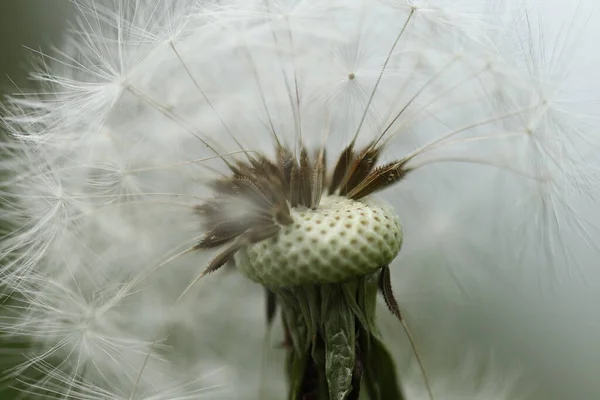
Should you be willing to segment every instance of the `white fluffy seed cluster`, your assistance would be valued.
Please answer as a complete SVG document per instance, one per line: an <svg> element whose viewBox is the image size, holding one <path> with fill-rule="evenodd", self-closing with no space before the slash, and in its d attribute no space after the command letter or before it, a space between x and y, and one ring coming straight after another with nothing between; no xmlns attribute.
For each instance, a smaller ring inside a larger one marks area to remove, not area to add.
<svg viewBox="0 0 600 400"><path fill-rule="evenodd" d="M248 277L268 287L291 287L305 284L341 282L356 277L367 275L382 267L390 264L400 250L403 237L399 218L390 206L370 198L357 201L338 196L325 196L316 210L306 209L292 210L293 224L284 227L277 236L249 246L239 251L235 256L236 266Z"/></svg>
<svg viewBox="0 0 600 400"><path fill-rule="evenodd" d="M393 285L408 316L427 315L416 334L424 349L449 337L442 351L464 351L466 320L502 327L487 331L522 335L524 321L501 316L520 284L528 297L541 286L538 271L551 269L571 279L570 265L584 270L597 253L591 219L598 206L587 203L597 168L578 172L599 154L587 130L598 125L579 120L583 110L570 108L581 92L566 93L565 79L576 75L560 57L571 55L568 35L560 35L558 43L547 43L533 12L521 12L514 1L456 0L73 0L78 17L71 32L51 55L42 55L31 77L39 85L34 94L17 93L2 103L0 121L11 139L0 142L0 285L11 301L1 298L0 335L18 341L18 350L0 348L0 355L13 363L2 378L16 378L32 397L96 400L246 399L282 399L286 390L282 364L270 359L265 370L256 367L264 337L263 290L245 276L223 269L197 282L180 302L175 301L210 262L213 253L190 251L204 234L195 207L212 194L209 182L232 173L227 167L253 153L273 159L275 141L293 149L326 147L328 170L354 138L357 150L378 139L385 145L379 165L409 157L410 177L378 196L390 198L407 234L398 257L409 268L395 270ZM350 230L343 218L331 228L322 213L331 197L316 211L293 215L301 227L289 226L278 236L281 246L264 243L248 250L256 260L245 264L248 276L262 276L274 285L300 283L314 278L336 280L386 264L398 252L400 231L393 213L369 205L364 233L355 207ZM596 348L600 332L589 330L589 339L568 337L564 350ZM328 231L314 230L319 242L313 246L307 231L319 217ZM553 310L579 304L566 289ZM455 307L477 298L487 301L473 320L473 307ZM245 209L234 204L229 219L245 219ZM599 369L576 360L582 376ZM458 341L437 329L456 326ZM293 258L311 263L305 276ZM399 359L410 352L407 345L394 353ZM390 337L400 341L396 320ZM554 346L543 357L555 357L559 345ZM267 386L260 392L261 377L269 377ZM598 398L573 394L562 398ZM395 223L385 227L385 214ZM585 316L598 314L588 306Z"/></svg>

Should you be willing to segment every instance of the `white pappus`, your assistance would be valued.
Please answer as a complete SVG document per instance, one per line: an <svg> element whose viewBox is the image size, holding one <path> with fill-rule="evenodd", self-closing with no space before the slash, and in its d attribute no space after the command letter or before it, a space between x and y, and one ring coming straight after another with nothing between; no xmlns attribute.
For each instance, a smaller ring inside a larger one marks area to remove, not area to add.
<svg viewBox="0 0 600 400"><path fill-rule="evenodd" d="M401 325L380 309L383 333L394 355L408 399L495 399L536 398L554 390L552 380L572 376L544 365L542 345L524 350L549 320L512 315L517 308L530 316L554 311L557 282L600 282L587 266L599 252L596 246L597 139L592 136L596 120L567 93L573 44L583 31L573 24L548 42L542 19L524 5L508 2L397 0L126 0L74 0L79 16L64 43L52 54L40 54L34 78L41 88L35 93L14 95L4 101L2 121L10 136L1 145L0 219L8 228L0 243L0 282L7 299L0 327L6 341L25 345L27 361L4 373L32 398L119 399L281 398L285 392L284 349L276 348L287 333L277 323L267 336L262 285L266 286L341 281L385 266L434 392L428 394ZM490 346L503 352L493 376L480 374L471 354L476 354L487 364ZM576 340L598 343L577 333L558 342L558 333L551 343L564 348ZM594 380L578 381L575 372L570 384L589 394ZM323 260L340 261L330 272L322 269ZM310 254L324 257L302 264L297 258ZM337 212L355 221L336 226ZM394 225L380 233L379 217ZM332 230L311 231L324 220ZM290 247L267 247L280 240ZM471 376L474 384L456 385ZM440 359L460 359L452 366ZM354 228L363 224L368 234ZM513 342L522 331L523 342Z"/></svg>

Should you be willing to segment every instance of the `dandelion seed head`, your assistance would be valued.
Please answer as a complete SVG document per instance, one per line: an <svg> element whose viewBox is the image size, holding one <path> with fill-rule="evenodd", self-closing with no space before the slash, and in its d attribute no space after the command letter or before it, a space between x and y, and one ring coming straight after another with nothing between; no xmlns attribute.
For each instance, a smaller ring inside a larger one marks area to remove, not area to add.
<svg viewBox="0 0 600 400"><path fill-rule="evenodd" d="M285 227L274 237L241 250L235 257L235 265L252 278L266 286L287 287L316 282L337 282L374 272L382 266L390 264L399 252L402 240L402 231L397 217L388 207L384 208L378 207L376 203L324 197L316 210L304 209L291 214L295 222Z"/></svg>
<svg viewBox="0 0 600 400"><path fill-rule="evenodd" d="M2 121L12 137L2 147L1 169L7 172L0 189L4 203L0 218L15 227L0 243L0 281L17 299L14 316L0 323L3 330L34 342L31 359L19 371L40 368L61 382L61 395L77 398L194 398L195 389L153 394L151 382L166 382L195 363L203 371L227 366L233 370L233 398L257 386L256 355L239 344L218 344L219 329L236 332L235 321L245 321L248 342L261 343L263 318L255 287L227 268L209 277L211 283L189 286L207 265L210 273L232 263L256 281L275 286L306 283L296 270L305 266L316 281L338 281L354 274L337 268L346 251L365 263L351 266L361 273L393 263L392 271L415 271L426 257L442 259L444 265L463 266L469 276L480 257L504 255L506 248L522 247L505 265L526 265L540 253L526 244L540 227L548 228L551 250L569 259L569 247L559 241L565 218L574 232L588 229L566 199L589 183L581 176L580 145L572 144L586 129L573 129L572 116L561 101L561 73L544 60L532 60L534 52L517 39L504 14L479 2L372 0L167 2L81 0L74 3L80 14L64 44L53 54L39 54L38 70L32 76L41 85L38 94L12 96ZM50 378L31 384L32 391L57 390ZM199 383L208 387L224 382L220 376ZM270 366L274 382L282 379L280 369ZM192 299L178 300L189 288ZM510 231L502 240L493 234ZM187 352L197 357L176 357Z"/></svg>

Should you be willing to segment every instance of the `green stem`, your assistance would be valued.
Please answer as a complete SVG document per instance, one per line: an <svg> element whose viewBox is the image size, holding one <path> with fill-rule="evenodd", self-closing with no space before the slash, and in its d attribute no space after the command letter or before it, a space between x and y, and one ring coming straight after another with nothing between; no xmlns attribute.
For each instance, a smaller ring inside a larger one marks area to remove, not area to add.
<svg viewBox="0 0 600 400"><path fill-rule="evenodd" d="M376 326L376 297L378 289L378 273L344 283L303 286L289 289L279 289L273 290L277 303L281 307L288 351L287 370L289 381L289 400L354 400L363 399L376 400L393 399L404 400L404 396L397 378L394 361L381 339Z"/></svg>

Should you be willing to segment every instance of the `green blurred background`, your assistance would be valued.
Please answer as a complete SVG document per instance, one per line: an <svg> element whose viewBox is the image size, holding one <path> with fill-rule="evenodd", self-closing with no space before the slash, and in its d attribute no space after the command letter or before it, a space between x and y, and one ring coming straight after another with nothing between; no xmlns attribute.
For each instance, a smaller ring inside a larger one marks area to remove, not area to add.
<svg viewBox="0 0 600 400"><path fill-rule="evenodd" d="M30 49L49 51L52 45L58 43L64 31L68 26L68 20L73 14L73 4L67 0L1 0L0 5L0 94L13 93L17 88L32 87L26 76L30 70L32 53Z"/></svg>
<svg viewBox="0 0 600 400"><path fill-rule="evenodd" d="M52 45L59 43L62 34L67 27L68 20L73 14L73 6L71 2L66 0L1 0L0 5L0 92L4 94L16 91L15 83L20 88L26 87L30 89L31 85L26 78L30 69L32 53L30 49L49 51Z"/></svg>

